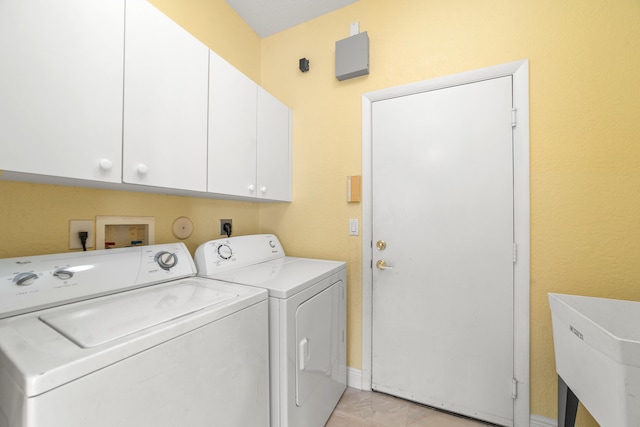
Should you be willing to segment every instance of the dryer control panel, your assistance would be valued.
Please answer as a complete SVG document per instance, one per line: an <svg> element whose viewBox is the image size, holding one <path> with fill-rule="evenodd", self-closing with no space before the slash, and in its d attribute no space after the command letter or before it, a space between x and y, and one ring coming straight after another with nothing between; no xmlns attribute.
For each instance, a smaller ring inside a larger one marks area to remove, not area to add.
<svg viewBox="0 0 640 427"><path fill-rule="evenodd" d="M195 275L196 271L192 257L183 243L143 246L127 248L0 259L0 318L6 317L103 295L115 293L134 288L152 285Z"/></svg>
<svg viewBox="0 0 640 427"><path fill-rule="evenodd" d="M209 241L196 248L195 261L198 270L198 274L202 276L208 276L230 270L285 257L284 249L276 236L271 234L261 234L257 235L253 235L234 237Z"/></svg>

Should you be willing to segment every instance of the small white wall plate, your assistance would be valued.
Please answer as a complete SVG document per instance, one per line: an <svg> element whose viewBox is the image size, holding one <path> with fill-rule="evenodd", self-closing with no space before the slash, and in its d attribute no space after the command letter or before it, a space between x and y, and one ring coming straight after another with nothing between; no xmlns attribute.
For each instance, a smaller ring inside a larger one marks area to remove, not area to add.
<svg viewBox="0 0 640 427"><path fill-rule="evenodd" d="M175 219L172 226L172 231L175 237L182 240L186 239L192 235L193 229L193 224L191 220L187 217L182 216Z"/></svg>

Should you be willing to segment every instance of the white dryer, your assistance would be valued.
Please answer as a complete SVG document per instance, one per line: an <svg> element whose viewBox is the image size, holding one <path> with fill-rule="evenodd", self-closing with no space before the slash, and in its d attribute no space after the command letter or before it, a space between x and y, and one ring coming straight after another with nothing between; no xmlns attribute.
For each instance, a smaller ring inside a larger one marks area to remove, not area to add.
<svg viewBox="0 0 640 427"><path fill-rule="evenodd" d="M292 257L286 256L282 246L276 236L268 234L227 238L210 241L200 246L196 251L195 260L199 275L227 282L265 289L269 291L269 309L271 392L271 427L321 427L325 425L346 387L346 264L342 262Z"/></svg>
<svg viewBox="0 0 640 427"><path fill-rule="evenodd" d="M0 427L78 427L149 426L158 427L269 426L268 332L266 321L268 314L267 291L195 277L195 264L183 243L108 250L0 259Z"/></svg>

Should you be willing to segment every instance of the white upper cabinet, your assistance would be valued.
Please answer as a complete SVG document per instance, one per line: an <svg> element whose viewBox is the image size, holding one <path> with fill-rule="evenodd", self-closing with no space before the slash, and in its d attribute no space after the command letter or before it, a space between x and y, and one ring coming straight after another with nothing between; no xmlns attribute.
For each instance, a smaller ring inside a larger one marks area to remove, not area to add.
<svg viewBox="0 0 640 427"><path fill-rule="evenodd" d="M145 0L127 0L124 77L123 181L129 183L196 191L206 191L207 179L207 141L208 63L209 49L169 18Z"/></svg>
<svg viewBox="0 0 640 427"><path fill-rule="evenodd" d="M209 169L208 192L237 196L278 201L291 201L291 113L288 107L283 104L215 53L210 52L209 108L209 142L208 165Z"/></svg>
<svg viewBox="0 0 640 427"><path fill-rule="evenodd" d="M292 183L291 178L292 174L291 167L291 110L285 105L262 88L258 88L257 104L257 197L264 199L286 201L291 201Z"/></svg>
<svg viewBox="0 0 640 427"><path fill-rule="evenodd" d="M37 0L1 0L0 5L0 147L0 170L98 181L121 182L121 146L122 136L124 0L67 0L63 1Z"/></svg>
<svg viewBox="0 0 640 427"><path fill-rule="evenodd" d="M209 112L208 192L250 197L256 197L256 116L258 85L215 53L210 51Z"/></svg>

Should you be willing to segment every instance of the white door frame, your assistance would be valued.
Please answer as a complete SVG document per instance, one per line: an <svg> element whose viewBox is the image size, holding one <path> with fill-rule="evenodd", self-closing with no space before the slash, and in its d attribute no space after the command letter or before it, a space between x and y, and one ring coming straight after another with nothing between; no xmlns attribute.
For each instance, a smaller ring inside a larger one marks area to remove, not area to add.
<svg viewBox="0 0 640 427"><path fill-rule="evenodd" d="M372 102L496 78L507 76L513 76L513 97L516 125L513 129L514 149L514 238L517 245L517 261L514 266L514 375L517 380L517 397L514 408L514 427L529 426L530 419L530 222L529 155L529 82L528 59L396 87L365 93L362 98L362 282L362 389L371 391L372 341L372 293L373 274L371 263L373 258L372 237L372 114Z"/></svg>

